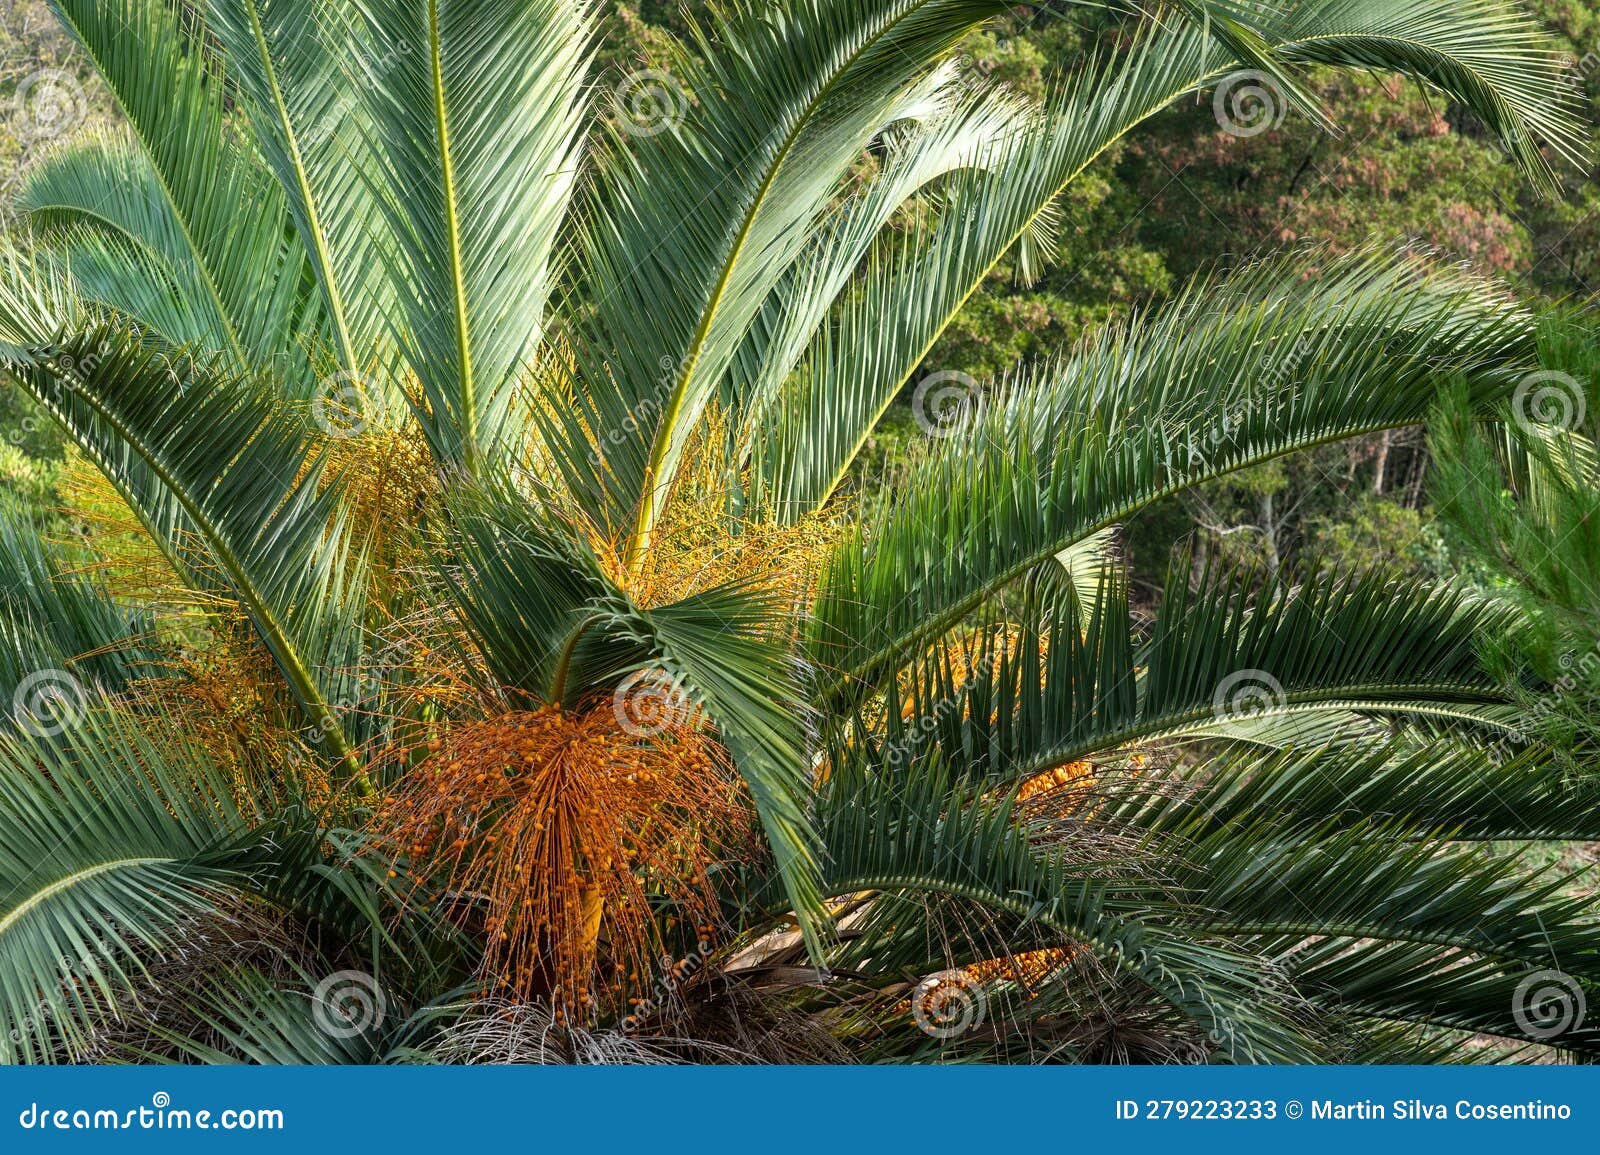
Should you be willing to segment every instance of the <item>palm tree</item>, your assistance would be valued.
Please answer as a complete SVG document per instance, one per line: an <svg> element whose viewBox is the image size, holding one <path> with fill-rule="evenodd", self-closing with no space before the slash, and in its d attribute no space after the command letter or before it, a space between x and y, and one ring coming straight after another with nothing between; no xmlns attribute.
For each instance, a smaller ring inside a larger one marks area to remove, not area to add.
<svg viewBox="0 0 1600 1155"><path fill-rule="evenodd" d="M1600 607L1600 337L1593 306L1549 308L1541 318L1538 335L1540 370L1522 381L1495 424L1475 421L1465 404L1450 405L1434 423L1435 503L1459 545L1459 554L1482 571L1481 583L1517 611L1530 627L1508 641L1546 681L1524 690L1521 701L1531 733L1560 747L1589 748L1596 730L1600 661L1593 628ZM1502 741L1507 750L1520 748L1529 738L1517 732Z"/></svg>
<svg viewBox="0 0 1600 1155"><path fill-rule="evenodd" d="M665 71L630 76L612 100L589 77L596 11L566 0L56 0L123 115L118 131L59 151L30 173L15 207L26 230L4 253L0 358L93 468L94 532L65 545L8 516L17 582L4 619L12 719L0 741L0 1048L20 1061L146 1056L274 1061L792 1057L1272 1060L1447 1057L1477 1034L1593 1052L1600 1034L1537 993L1555 980L1574 1001L1598 978L1589 901L1491 843L1600 837L1595 816L1545 747L1493 757L1516 706L1474 647L1515 620L1464 592L1317 571L1290 588L1178 558L1156 621L1135 622L1114 550L1115 527L1168 495L1301 448L1425 420L1444 381L1487 413L1536 365L1532 320L1490 287L1412 254L1302 255L1204 281L1045 363L948 404L949 375L919 381L930 444L891 491L852 466L945 327L1008 252L1046 260L1053 203L1080 173L1145 118L1242 70L1266 95L1321 117L1295 76L1310 65L1403 71L1474 113L1537 181L1576 138L1538 31L1501 0L1180 0L1140 21L1036 108L951 63L963 36L1009 6L996 0L750 0L708 18Z"/></svg>

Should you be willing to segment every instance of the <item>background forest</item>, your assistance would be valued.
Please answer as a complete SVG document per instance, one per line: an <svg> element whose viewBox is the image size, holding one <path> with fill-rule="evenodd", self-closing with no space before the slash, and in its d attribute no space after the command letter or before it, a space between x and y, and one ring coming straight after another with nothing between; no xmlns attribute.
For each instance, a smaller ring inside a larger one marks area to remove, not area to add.
<svg viewBox="0 0 1600 1155"><path fill-rule="evenodd" d="M1325 71L1316 90L1341 130L1330 134L1297 114L1271 89L1230 93L1238 121L1223 127L1211 98L1159 114L1101 160L1064 196L1048 240L1053 256L1036 275L1024 276L1013 253L928 357L925 369L990 380L1064 347L1108 318L1152 305L1198 270L1232 267L1289 245L1323 244L1336 254L1395 239L1419 242L1510 283L1523 296L1578 302L1600 293L1600 193L1591 174L1557 166L1564 194L1552 199L1529 184L1477 121L1399 79ZM1427 439L1421 427L1321 448L1237 475L1167 504L1127 529L1136 604L1154 601L1172 543L1191 535L1204 553L1262 562L1273 572L1312 556L1343 566L1379 564L1435 578L1473 569L1462 543L1434 515ZM76 134L93 133L113 115L94 78L42 0L0 0L0 102L62 101L46 131L30 134L16 117L0 120L0 177L8 191L32 157ZM1035 97L1097 46L1114 42L1125 22L1099 11L1058 3L1025 7L968 41L961 66ZM45 514L54 507L65 458L61 439L17 391L0 391L0 484ZM666 31L683 32L682 12L704 10L704 3L617 4L602 54L602 86L662 65ZM1600 109L1600 5L1590 0L1528 0L1575 63L1572 74L1592 126ZM919 439L908 390L873 438L877 466L893 470ZM18 94L18 84L43 70L72 75L79 85L68 93Z"/></svg>

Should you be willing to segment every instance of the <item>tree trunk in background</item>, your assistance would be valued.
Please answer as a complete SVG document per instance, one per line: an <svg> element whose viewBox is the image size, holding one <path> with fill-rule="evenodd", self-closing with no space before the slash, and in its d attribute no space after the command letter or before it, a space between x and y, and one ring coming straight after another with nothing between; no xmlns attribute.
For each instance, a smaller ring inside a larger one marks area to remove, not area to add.
<svg viewBox="0 0 1600 1155"><path fill-rule="evenodd" d="M1393 434L1392 430L1381 433L1376 459L1373 491L1375 495L1382 496L1385 491L1385 482Z"/></svg>

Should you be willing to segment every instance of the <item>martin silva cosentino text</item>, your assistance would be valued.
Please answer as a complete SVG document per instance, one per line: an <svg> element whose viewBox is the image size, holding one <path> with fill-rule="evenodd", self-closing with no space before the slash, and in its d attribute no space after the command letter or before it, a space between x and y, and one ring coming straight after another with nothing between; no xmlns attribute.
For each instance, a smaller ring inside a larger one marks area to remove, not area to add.
<svg viewBox="0 0 1600 1155"><path fill-rule="evenodd" d="M1365 1099L1354 1101L1311 1100L1310 1119L1347 1120L1393 1120L1406 1121L1429 1120L1568 1120L1571 1113L1568 1104L1545 1103L1541 1100L1512 1103L1493 1103L1459 1100L1452 1104L1414 1099L1396 1100L1389 1104Z"/></svg>

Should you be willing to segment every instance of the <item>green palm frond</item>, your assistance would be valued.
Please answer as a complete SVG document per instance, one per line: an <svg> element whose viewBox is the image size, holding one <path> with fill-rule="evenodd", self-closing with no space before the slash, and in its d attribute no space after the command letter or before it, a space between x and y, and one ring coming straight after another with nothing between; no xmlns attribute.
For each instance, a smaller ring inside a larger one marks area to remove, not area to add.
<svg viewBox="0 0 1600 1155"><path fill-rule="evenodd" d="M72 723L70 741L20 732L0 733L0 810L7 834L0 856L0 1013L7 1029L0 1032L0 1052L8 1062L50 1060L59 1044L71 1051L98 1014L132 998L142 952L170 946L182 920L213 908L224 891L246 884L268 849L231 800L230 785L198 747L163 748L135 721L94 699Z"/></svg>
<svg viewBox="0 0 1600 1155"><path fill-rule="evenodd" d="M50 672L74 680L62 688L69 698L87 694L90 688L113 693L160 672L164 663L153 645L156 623L151 612L117 603L87 569L79 552L47 541L19 507L9 500L0 502L0 698L14 703L25 680Z"/></svg>
<svg viewBox="0 0 1600 1155"><path fill-rule="evenodd" d="M156 1024L150 1029L151 1043L160 1043L186 1061L212 1065L240 1063L311 1066L332 1065L374 1065L385 1061L386 1026L393 1031L389 997L375 979L361 971L331 972L331 983L310 974L300 974L293 985L250 968L209 976L197 983L186 1003L189 1032L180 1032ZM329 993L352 1001L348 1008L327 997ZM355 1018L356 1000L360 1000L360 1019Z"/></svg>
<svg viewBox="0 0 1600 1155"><path fill-rule="evenodd" d="M1455 841L1593 840L1600 818L1588 803L1600 788L1600 779L1573 775L1548 749L1534 747L1510 759L1478 745L1445 741L1420 747L1401 740L1267 753L1252 757L1213 757L1189 783L1181 808L1162 798L1158 779L1144 787L1132 777L1108 787L1112 815L1146 822L1139 815L1181 812L1192 830L1204 823L1208 832L1260 820L1297 820L1326 832L1384 821L1406 823L1424 839L1427 832L1442 831Z"/></svg>
<svg viewBox="0 0 1600 1155"><path fill-rule="evenodd" d="M369 372L388 341L394 296L382 273L386 264L373 255L385 242L374 189L359 159L372 144L367 105L354 94L364 83L347 58L356 33L356 7L341 0L210 0L210 28L226 51L230 81L241 91L265 159L276 176L317 281L340 369L348 373ZM400 55L420 49L408 41L385 39L361 46L374 49L373 66L385 73Z"/></svg>
<svg viewBox="0 0 1600 1155"><path fill-rule="evenodd" d="M173 260L188 286L203 292L204 300L190 305L197 313L208 308L222 323L215 343L228 349L239 368L304 351L286 346L283 320L305 277L304 255L293 240L282 190L230 124L225 86L192 8L130 0L53 0L52 6L89 55L148 159L145 170L125 154L99 163L76 161L47 189L39 189L39 208L52 214L102 218ZM132 168L133 183L121 187L114 173Z"/></svg>
<svg viewBox="0 0 1600 1155"><path fill-rule="evenodd" d="M1225 67L1229 59L1197 31L1151 32L1121 56L1093 62L1075 73L1067 88L1007 139L1000 139L970 172L959 174L941 187L939 217L929 236L887 237L868 252L866 270L811 343L783 397L766 411L760 429L748 434L764 499L780 517L799 517L824 503L839 483L879 419L968 298L1077 176L1132 128Z"/></svg>
<svg viewBox="0 0 1600 1155"><path fill-rule="evenodd" d="M1595 917L1580 880L1551 870L1536 872L1490 845L1460 846L1457 838L1542 837L1543 830L1589 830L1594 821L1557 813L1574 798L1552 780L1552 765L1529 759L1496 764L1477 755L1359 757L1348 752L1303 752L1256 763L1213 763L1214 779L1178 795L1149 800L1135 823L1186 848L1176 881L1190 890L1196 927L1237 937L1283 959L1304 994L1328 1008L1537 1041L1514 1017L1517 985L1529 974L1556 970L1579 991L1600 979L1600 959L1594 951ZM1370 775L1368 795L1382 807L1363 814L1356 798L1346 797L1334 817L1322 817L1333 801L1316 779L1325 768L1348 783L1355 765ZM1562 1047L1591 1053L1600 1048L1600 1033L1576 1025L1559 1039ZM1456 822L1457 790L1468 783L1505 797L1468 803ZM1542 789L1517 780L1530 772L1542 778ZM1252 768L1270 781L1244 782ZM1254 793L1254 808L1231 805ZM1436 768L1441 795L1430 796ZM1209 807L1214 797L1225 807L1216 814Z"/></svg>
<svg viewBox="0 0 1600 1155"><path fill-rule="evenodd" d="M871 264L854 294L842 300L832 322L817 333L790 393L746 440L775 446L758 462L765 489L781 516L797 517L821 505L839 484L872 429L968 299L1085 167L1136 125L1195 88L1223 77L1239 60L1195 30L1152 32L1119 56L1080 67L1028 130L947 190L932 244L888 238L871 253ZM1383 67L1423 77L1485 119L1535 175L1550 171L1533 141L1547 139L1567 158L1576 157L1577 121L1559 82L1559 61L1527 19L1496 0L1449 0L1398 9L1381 1L1349 3L1332 2L1256 8L1252 21L1269 31L1274 53L1282 58L1354 68Z"/></svg>
<svg viewBox="0 0 1600 1155"><path fill-rule="evenodd" d="M1526 172L1545 189L1554 192L1555 180L1541 145L1549 147L1561 161L1582 167L1587 149L1576 93L1563 79L1564 61L1537 22L1522 8L1505 0L1428 0L1400 5L1384 0L1316 0L1296 5L1281 17L1267 16L1262 19L1280 60L1396 72L1420 79L1479 116Z"/></svg>
<svg viewBox="0 0 1600 1155"><path fill-rule="evenodd" d="M238 602L304 708L311 727L349 776L363 778L356 752L342 727L324 675L349 653L351 632L360 612L359 556L340 528L340 488L326 473L303 419L254 383L183 354L153 350L139 334L120 322L94 323L54 340L37 337L73 315L38 315L53 303L25 292L8 294L0 321L6 367L113 483L163 550L197 588L223 591Z"/></svg>
<svg viewBox="0 0 1600 1155"><path fill-rule="evenodd" d="M1043 933L1041 942L1087 950L1110 977L1138 985L1180 1014L1225 1053L1240 1061L1305 1061L1308 1053L1291 1023L1288 1007L1263 998L1267 985L1260 959L1199 938L1171 934L1167 928L1143 917L1149 906L1144 896L1122 897L1104 878L1104 863L1064 848L1057 854L1033 845L1010 802L963 791L931 762L912 778L875 773L868 758L834 767L818 801L817 820L825 845L824 893L839 897L878 891L891 896L931 895L967 903L1007 920L998 937L1013 942L1026 938L1029 927ZM985 957L986 935L980 935L964 961ZM1141 874L1141 865L1123 858L1118 864L1124 874Z"/></svg>
<svg viewBox="0 0 1600 1155"><path fill-rule="evenodd" d="M1540 318L1538 371L1525 378L1493 427L1481 427L1459 397L1449 397L1429 427L1439 470L1430 488L1439 512L1474 554L1516 582L1498 594L1522 605L1573 641L1575 654L1586 654L1593 615L1600 601L1600 439L1600 343L1593 318L1577 310L1555 310Z"/></svg>
<svg viewBox="0 0 1600 1155"><path fill-rule="evenodd" d="M771 292L810 245L815 229L865 146L916 107L919 84L967 31L1006 7L993 0L806 0L798 4L743 3L715 16L677 57L665 84L677 98L670 123L645 133L626 119L612 132L581 215L580 291L594 306L593 319L582 326L580 412L554 421L550 435L580 469L589 431L638 430L609 444L603 464L585 470L587 498L599 521L627 530L627 563L640 564L689 437Z"/></svg>
<svg viewBox="0 0 1600 1155"><path fill-rule="evenodd" d="M16 201L22 221L34 230L34 247L59 263L83 297L129 316L176 344L191 344L219 353L237 355L232 326L194 256L181 222L162 189L159 176L137 140L125 132L101 134L58 150L29 172ZM278 300L260 302L263 313L279 313L278 327L287 332L299 286L280 281Z"/></svg>
<svg viewBox="0 0 1600 1155"><path fill-rule="evenodd" d="M1215 477L1312 445L1426 419L1442 379L1461 374L1479 409L1500 398L1532 355L1530 319L1469 278L1439 273L1427 277L1414 257L1367 255L1335 263L1313 282L1298 278L1295 265L1269 263L1242 275L1199 282L1158 313L1103 332L1067 361L1033 370L999 391L918 467L873 535L846 540L830 562L812 624L811 650L822 667L838 672L824 691L835 702L870 689L1006 587L1069 546L1120 522L1155 501Z"/></svg>
<svg viewBox="0 0 1600 1155"><path fill-rule="evenodd" d="M344 86L363 106L355 126L370 136L355 161L376 200L385 230L357 259L380 261L394 309L386 321L422 391L415 411L439 461L471 468L517 450L522 419L516 393L544 331L546 303L556 277L556 241L576 185L584 111L584 85L592 38L592 9L566 0L370 0L341 6L352 12ZM295 179L316 177L315 160L302 151ZM325 240L324 265L340 259L333 241ZM309 221L306 195L298 212ZM279 131L278 151L289 144Z"/></svg>
<svg viewBox="0 0 1600 1155"><path fill-rule="evenodd" d="M1033 114L1026 104L1004 88L980 88L974 93L971 80L953 65L945 65L914 90L901 118L880 140L886 155L882 172L852 197L847 209L830 219L771 291L730 368L724 403L736 411L744 439L755 438L767 425L768 409L779 402L785 383L841 298L846 293L885 226L912 198L962 170L996 164L1006 154L1001 145L1027 129ZM740 461L757 447L744 443Z"/></svg>
<svg viewBox="0 0 1600 1155"><path fill-rule="evenodd" d="M1012 785L1079 760L1118 760L1118 749L1135 744L1201 740L1275 745L1315 737L1331 745L1372 739L1384 731L1376 720L1421 715L1476 729L1484 745L1501 736L1492 710L1509 705L1502 683L1482 667L1476 651L1480 638L1506 633L1513 615L1460 591L1419 589L1373 574L1342 578L1316 573L1291 589L1260 591L1260 574L1213 572L1191 590L1182 558L1168 575L1167 594L1145 643L1138 643L1121 584L1109 584L1086 606L1076 590L1033 583L995 624L917 661L888 691L881 740L903 773L935 756L958 768L962 780Z"/></svg>

